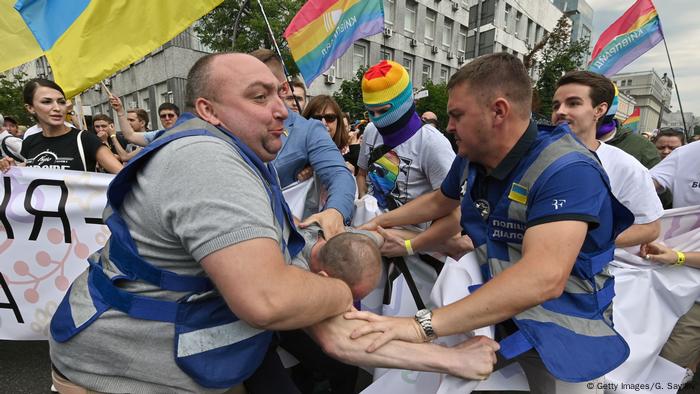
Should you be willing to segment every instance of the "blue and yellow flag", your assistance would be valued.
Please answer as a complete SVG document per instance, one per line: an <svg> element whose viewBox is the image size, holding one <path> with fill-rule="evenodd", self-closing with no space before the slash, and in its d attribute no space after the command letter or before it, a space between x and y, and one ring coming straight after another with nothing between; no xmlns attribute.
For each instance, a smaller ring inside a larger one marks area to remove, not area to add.
<svg viewBox="0 0 700 394"><path fill-rule="evenodd" d="M64 90L68 97L72 97L137 60L165 43L222 2L224 0L145 0L139 1L117 0L0 0L0 46L3 54L0 58L0 71L4 71L45 55L52 68L55 80Z"/></svg>

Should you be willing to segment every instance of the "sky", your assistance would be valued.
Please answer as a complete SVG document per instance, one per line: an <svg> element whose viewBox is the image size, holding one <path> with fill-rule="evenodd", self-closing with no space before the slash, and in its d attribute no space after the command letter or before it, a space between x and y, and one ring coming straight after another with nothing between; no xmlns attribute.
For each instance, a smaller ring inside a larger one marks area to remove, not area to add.
<svg viewBox="0 0 700 394"><path fill-rule="evenodd" d="M700 0L655 0L654 2L664 31L679 90L684 112L693 112L695 116L700 116ZM602 32L618 18L633 4L636 0L587 0L594 10L592 41L596 42ZM663 41L652 49L624 68L619 72L647 71L653 69L661 76L666 72L671 77L671 72ZM675 112L679 108L675 90L674 90L670 109Z"/></svg>

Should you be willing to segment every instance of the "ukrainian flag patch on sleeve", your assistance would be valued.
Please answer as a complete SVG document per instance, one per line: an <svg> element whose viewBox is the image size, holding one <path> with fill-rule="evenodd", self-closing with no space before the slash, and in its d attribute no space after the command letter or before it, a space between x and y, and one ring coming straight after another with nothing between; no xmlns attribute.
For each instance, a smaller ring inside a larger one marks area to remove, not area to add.
<svg viewBox="0 0 700 394"><path fill-rule="evenodd" d="M510 194L509 192L508 198L513 201L523 204L527 204L527 199L528 189L520 184L514 182L511 187Z"/></svg>

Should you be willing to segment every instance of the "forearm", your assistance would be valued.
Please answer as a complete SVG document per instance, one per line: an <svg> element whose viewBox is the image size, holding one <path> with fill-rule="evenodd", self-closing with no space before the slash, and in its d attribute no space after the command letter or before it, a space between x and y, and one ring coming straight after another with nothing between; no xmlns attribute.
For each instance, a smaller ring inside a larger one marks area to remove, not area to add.
<svg viewBox="0 0 700 394"><path fill-rule="evenodd" d="M116 136L116 134L111 134L110 137L112 143L116 151L119 158L122 162L124 162L128 161L131 157L130 157L128 152L124 149Z"/></svg>
<svg viewBox="0 0 700 394"><path fill-rule="evenodd" d="M350 339L350 333L356 328L362 325L363 321L355 320L346 320L341 316L335 316L317 324L307 329L313 338L321 345L326 353L337 359L346 363L373 367L396 368L445 373L453 373L449 366L453 356L448 348L428 343L418 344L395 340L373 352L369 353L365 350L379 334L377 333L368 335L355 339Z"/></svg>
<svg viewBox="0 0 700 394"><path fill-rule="evenodd" d="M126 140L132 143L137 143L131 140L136 137L137 132L134 132L128 120L126 112L122 111L121 113L117 113L117 117L120 128L122 133Z"/></svg>
<svg viewBox="0 0 700 394"><path fill-rule="evenodd" d="M356 180L358 192L358 197L361 198L367 193L366 174L366 170L360 169L357 176L356 175Z"/></svg>
<svg viewBox="0 0 700 394"><path fill-rule="evenodd" d="M427 222L441 218L449 214L455 209L459 207L459 201L447 198L439 189L432 192L427 193L408 203L398 208L383 214L374 219L375 223L386 228Z"/></svg>
<svg viewBox="0 0 700 394"><path fill-rule="evenodd" d="M700 268L700 252L687 252L683 254L685 254L686 260L685 264L692 267L696 268Z"/></svg>
<svg viewBox="0 0 700 394"><path fill-rule="evenodd" d="M313 274L295 267L287 265L282 273L275 278L275 285L267 288L268 293L264 297L270 305L270 320L264 323L264 328L271 330L285 330L296 329L309 326L341 313L347 311L352 302L352 298L349 287L340 280Z"/></svg>
<svg viewBox="0 0 700 394"><path fill-rule="evenodd" d="M660 233L660 221L657 220L653 222L644 224L634 224L618 235L615 241L616 247L627 247L640 245L646 243L652 242L657 239Z"/></svg>
<svg viewBox="0 0 700 394"><path fill-rule="evenodd" d="M448 215L434 221L428 229L415 235L411 242L414 251L423 251L450 252L446 249L445 241L454 236L461 233L460 218L461 213L459 207Z"/></svg>
<svg viewBox="0 0 700 394"><path fill-rule="evenodd" d="M343 218L346 223L349 222L353 212L356 187L355 181L350 171L345 166L342 171L336 169L333 175L327 178L329 183L327 187L329 194L325 209L333 208L342 214Z"/></svg>
<svg viewBox="0 0 700 394"><path fill-rule="evenodd" d="M109 173L114 174L118 173L123 167L121 163L112 153L107 147L103 145L99 148L97 152L96 159L100 166Z"/></svg>

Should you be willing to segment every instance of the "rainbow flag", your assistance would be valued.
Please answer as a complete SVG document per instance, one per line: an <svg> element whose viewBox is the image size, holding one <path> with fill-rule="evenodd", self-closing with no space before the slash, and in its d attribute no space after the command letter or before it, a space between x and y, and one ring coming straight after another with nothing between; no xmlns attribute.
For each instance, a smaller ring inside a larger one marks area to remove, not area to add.
<svg viewBox="0 0 700 394"><path fill-rule="evenodd" d="M659 43L664 38L658 14L651 0L637 0L635 4L631 7L614 23L603 32L595 46L592 54L592 58L588 70L608 76L613 75Z"/></svg>
<svg viewBox="0 0 700 394"><path fill-rule="evenodd" d="M343 55L348 48L358 39L382 32L384 24L383 0L309 0L294 17L284 33L293 57L307 85L329 68L336 59Z"/></svg>
<svg viewBox="0 0 700 394"><path fill-rule="evenodd" d="M622 124L624 126L631 129L633 132L637 132L639 128L640 114L640 109L639 107L635 107L632 113Z"/></svg>
<svg viewBox="0 0 700 394"><path fill-rule="evenodd" d="M51 66L55 80L64 90L68 97L72 97L149 53L165 43L222 2L224 0L147 0L141 1L109 0L0 0L0 47L2 51L0 58L0 72L20 65L44 55Z"/></svg>

